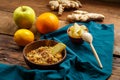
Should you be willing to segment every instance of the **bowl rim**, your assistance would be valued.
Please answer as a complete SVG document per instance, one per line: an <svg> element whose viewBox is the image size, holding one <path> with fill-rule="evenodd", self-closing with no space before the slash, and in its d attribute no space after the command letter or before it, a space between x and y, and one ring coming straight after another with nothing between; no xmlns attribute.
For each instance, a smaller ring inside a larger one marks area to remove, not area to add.
<svg viewBox="0 0 120 80"><path fill-rule="evenodd" d="M58 42L53 40L49 40L45 39L46 40L42 40L34 41L26 45L23 50L23 56L26 60L35 65L42 66L51 66L56 65L62 62L63 62L67 55L66 49L64 49L64 55L62 59L55 63L51 64L37 64L31 61L27 58L25 54L26 54L25 51L27 48L29 46L37 42L46 41L54 41L56 43L60 43Z"/></svg>

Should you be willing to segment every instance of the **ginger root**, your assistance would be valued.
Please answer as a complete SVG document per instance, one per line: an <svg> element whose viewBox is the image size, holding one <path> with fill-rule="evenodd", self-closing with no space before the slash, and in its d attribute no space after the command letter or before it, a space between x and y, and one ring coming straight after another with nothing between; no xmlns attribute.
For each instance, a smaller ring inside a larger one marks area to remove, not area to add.
<svg viewBox="0 0 120 80"><path fill-rule="evenodd" d="M52 11L53 10L58 10L58 15L62 15L62 14L64 11L64 9L69 9L73 8L74 9L79 9L77 8L82 7L82 3L81 5L80 1L76 0L51 0L50 2L49 0L49 5Z"/></svg>
<svg viewBox="0 0 120 80"><path fill-rule="evenodd" d="M104 21L102 20L106 17L104 15L96 13L90 13L86 11L77 10L75 11L70 15L67 16L67 21L72 22L79 21L84 22L93 20L96 21L94 20L100 21Z"/></svg>

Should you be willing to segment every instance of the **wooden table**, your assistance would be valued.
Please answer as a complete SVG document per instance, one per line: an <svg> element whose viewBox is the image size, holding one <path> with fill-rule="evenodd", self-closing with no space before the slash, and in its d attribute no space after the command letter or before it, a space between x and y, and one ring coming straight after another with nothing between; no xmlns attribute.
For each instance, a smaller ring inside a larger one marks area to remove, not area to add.
<svg viewBox="0 0 120 80"><path fill-rule="evenodd" d="M27 67L24 61L22 56L22 52L23 48L19 47L13 40L13 36L14 32L18 29L13 20L13 12L15 9L16 8L21 5L27 5L32 7L35 11L37 16L42 13L48 11L52 12L56 14L58 13L56 12L51 11L47 5L48 5L49 0L21 0L24 1L20 3L19 0L0 0L0 34L0 63L11 64L15 64L20 65L26 67ZM94 12L101 13L105 15L105 20L101 23L111 24L112 22L115 26L115 31L114 29L115 36L114 51L113 56L114 54L113 63L113 69L112 74L109 79L110 80L120 80L120 41L119 43L120 39L120 7L119 3L114 3L102 2L94 0L81 0L83 7L79 9L84 10L91 12ZM65 17L69 14L73 13L71 12L73 11L65 11L62 16L59 16L60 22L61 23L60 26L62 27L67 24L66 19Z"/></svg>

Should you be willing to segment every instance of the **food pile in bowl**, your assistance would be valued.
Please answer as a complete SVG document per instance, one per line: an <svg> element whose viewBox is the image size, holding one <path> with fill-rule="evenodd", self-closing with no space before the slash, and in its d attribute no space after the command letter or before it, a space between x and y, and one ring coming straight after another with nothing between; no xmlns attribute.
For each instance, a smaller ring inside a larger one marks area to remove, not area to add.
<svg viewBox="0 0 120 80"><path fill-rule="evenodd" d="M64 61L64 60L66 56L66 45L62 43L56 42L52 40L41 40L39 41L35 41L25 46L24 50L23 51L23 56L27 65L31 68L40 69L50 69L56 67L57 67L57 65L63 61Z"/></svg>
<svg viewBox="0 0 120 80"><path fill-rule="evenodd" d="M34 50L33 50L26 54L28 60L29 60L37 64L53 64L61 60L62 60L63 56L62 56L61 52L58 52L54 54L52 52L54 51L52 51L54 47L48 46L43 46L38 48ZM57 45L58 45L58 44L57 43Z"/></svg>
<svg viewBox="0 0 120 80"><path fill-rule="evenodd" d="M68 28L67 33L70 39L73 43L78 43L82 44L83 42L82 38L82 34L85 32L88 32L88 30L86 26L84 25L79 25L76 23L74 23L74 25Z"/></svg>

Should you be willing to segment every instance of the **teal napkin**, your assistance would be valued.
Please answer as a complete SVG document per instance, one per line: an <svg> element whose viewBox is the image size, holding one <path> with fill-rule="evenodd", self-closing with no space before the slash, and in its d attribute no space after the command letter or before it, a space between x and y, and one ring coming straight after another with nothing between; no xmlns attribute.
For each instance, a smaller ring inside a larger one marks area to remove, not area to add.
<svg viewBox="0 0 120 80"><path fill-rule="evenodd" d="M48 34L46 34L40 37L42 39L51 39L60 42L62 42L67 45L67 49L66 47L67 52L67 56L64 62L61 63L58 67L58 69L42 70L32 69L34 70L28 70L20 66L16 65L12 65L12 66L4 64L0 64L0 80L106 80L111 75L112 71L112 61L113 55L114 37L114 25L112 24L102 24L91 21L91 22L84 23L80 23L78 24L83 24L87 26L89 30L89 31L93 36L93 44L97 52L103 66L103 69L100 69L96 60L94 56L88 43L86 42L85 41L82 45L78 45L74 44L70 41L66 31L72 24L67 25L64 27L58 30Z"/></svg>

